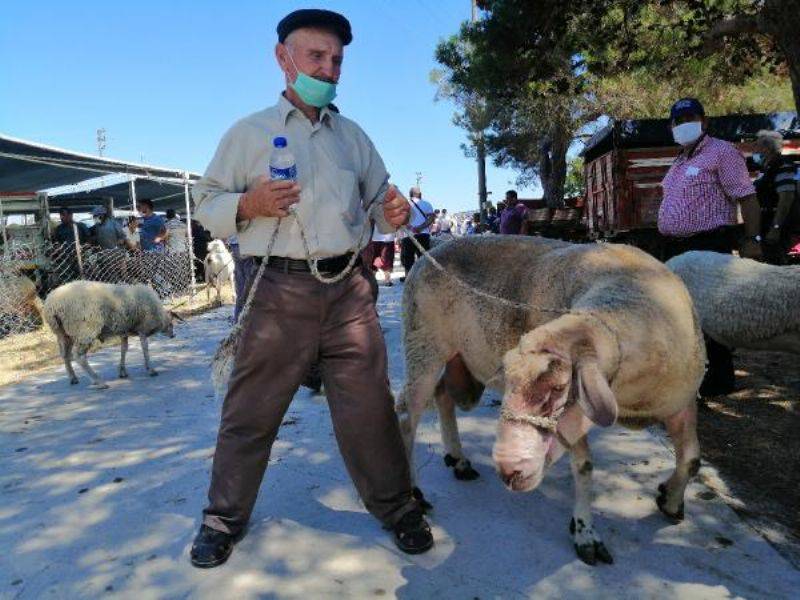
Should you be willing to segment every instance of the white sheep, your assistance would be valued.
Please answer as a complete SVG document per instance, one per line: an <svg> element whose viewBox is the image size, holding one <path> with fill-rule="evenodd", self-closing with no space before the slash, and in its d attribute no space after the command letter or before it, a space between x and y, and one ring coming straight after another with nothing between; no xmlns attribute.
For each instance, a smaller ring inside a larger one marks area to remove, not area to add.
<svg viewBox="0 0 800 600"><path fill-rule="evenodd" d="M226 247L223 241L216 239L208 243L208 253L204 261L204 265L207 299L210 303L210 291L212 287L216 289L216 304L222 304L221 295L222 287L225 282L229 282L233 294L235 295L235 280L234 282L235 270L234 259Z"/></svg>
<svg viewBox="0 0 800 600"><path fill-rule="evenodd" d="M661 262L632 247L608 244L575 244L527 236L474 236L451 241L430 252L447 271L473 288L519 304L505 304L470 291L436 268L427 256L412 269L404 291L404 339L407 379L397 405L403 434L412 466L414 436L423 410L434 399L438 409L447 465L454 467L458 479L474 479L477 475L461 449L454 407L474 408L486 386L504 392L493 458L502 479L512 491L530 491L539 485L546 471L566 449L570 452L576 495L570 529L578 556L588 564L613 561L591 523L591 464L586 434L592 423L607 427L618 420L624 426L639 427L652 422L664 422L676 448L676 469L659 490L657 506L673 522L683 518L683 495L689 479L699 468L699 444L696 432L696 396L703 375L705 356L702 334L686 287ZM417 488L414 492L423 504L425 498Z"/></svg>
<svg viewBox="0 0 800 600"><path fill-rule="evenodd" d="M159 332L174 338L173 318L180 318L163 307L155 291L146 285L111 284L88 281L76 281L58 287L49 294L44 303L44 318L57 337L60 349L71 384L78 384L78 379L72 367L72 349L76 350L76 360L92 380L92 388L103 389L108 387L88 364L87 353L95 340L101 341L116 336L121 336L121 355L118 374L120 378L128 378L125 360L130 335L139 335L144 357L145 368L151 377L158 374L151 366L148 345L148 337Z"/></svg>
<svg viewBox="0 0 800 600"><path fill-rule="evenodd" d="M665 264L680 277L689 290L699 314L703 330L717 342L727 347L790 352L800 354L800 266L776 266L715 252L692 251L672 258Z"/></svg>

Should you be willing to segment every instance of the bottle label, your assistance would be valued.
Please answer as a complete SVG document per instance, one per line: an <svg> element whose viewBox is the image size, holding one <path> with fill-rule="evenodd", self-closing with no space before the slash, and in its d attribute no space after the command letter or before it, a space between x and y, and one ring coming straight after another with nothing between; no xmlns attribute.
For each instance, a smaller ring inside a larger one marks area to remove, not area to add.
<svg viewBox="0 0 800 600"><path fill-rule="evenodd" d="M270 178L273 180L296 180L297 174L296 165L289 166L291 167L281 169L270 166L269 170L270 174Z"/></svg>

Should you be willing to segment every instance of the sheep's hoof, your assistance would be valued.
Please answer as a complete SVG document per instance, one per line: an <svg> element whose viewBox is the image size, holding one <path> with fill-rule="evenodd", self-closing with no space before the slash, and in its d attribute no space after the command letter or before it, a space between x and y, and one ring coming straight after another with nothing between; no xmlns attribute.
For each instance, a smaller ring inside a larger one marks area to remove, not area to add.
<svg viewBox="0 0 800 600"><path fill-rule="evenodd" d="M598 561L608 564L613 564L614 560L610 553L601 541L594 541L581 545L575 544L574 547L579 558L585 563L592 566L596 565Z"/></svg>
<svg viewBox="0 0 800 600"><path fill-rule="evenodd" d="M473 468L469 460L462 458L463 459L458 459L447 453L444 457L445 466L453 468L455 478L461 481L469 481L474 480L480 477L480 473Z"/></svg>
<svg viewBox="0 0 800 600"><path fill-rule="evenodd" d="M659 509L672 524L677 524L683 521L685 516L684 511L684 504L682 501L676 513L672 513L666 510L665 506L667 499L667 490L666 485L662 483L658 487L659 494L656 499L656 502Z"/></svg>
<svg viewBox="0 0 800 600"><path fill-rule="evenodd" d="M423 512L427 512L433 509L433 505L426 500L422 491L417 487L412 488L412 494L414 498L417 502L419 507Z"/></svg>
<svg viewBox="0 0 800 600"><path fill-rule="evenodd" d="M126 370L120 370L119 373L119 378L124 379L129 377L129 376Z"/></svg>
<svg viewBox="0 0 800 600"><path fill-rule="evenodd" d="M573 516L570 522L569 529L574 541L574 546L577 556L585 563L592 566L596 565L598 561L608 564L613 564L614 560L610 553L601 540L597 536L592 526L586 527L581 519L578 520L578 526Z"/></svg>
<svg viewBox="0 0 800 600"><path fill-rule="evenodd" d="M153 377L157 376L160 374L155 370L152 370L148 371L148 376Z"/></svg>
<svg viewBox="0 0 800 600"><path fill-rule="evenodd" d="M79 382L78 378L76 377L74 377L69 380L70 385L77 385Z"/></svg>

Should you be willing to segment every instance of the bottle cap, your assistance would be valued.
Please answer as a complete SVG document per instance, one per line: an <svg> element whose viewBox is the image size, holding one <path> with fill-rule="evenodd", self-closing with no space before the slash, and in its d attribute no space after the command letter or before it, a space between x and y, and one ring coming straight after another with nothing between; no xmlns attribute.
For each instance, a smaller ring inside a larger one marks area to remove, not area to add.
<svg viewBox="0 0 800 600"><path fill-rule="evenodd" d="M287 145L287 141L285 137L280 136L273 139L273 143L274 147L279 148L285 148Z"/></svg>

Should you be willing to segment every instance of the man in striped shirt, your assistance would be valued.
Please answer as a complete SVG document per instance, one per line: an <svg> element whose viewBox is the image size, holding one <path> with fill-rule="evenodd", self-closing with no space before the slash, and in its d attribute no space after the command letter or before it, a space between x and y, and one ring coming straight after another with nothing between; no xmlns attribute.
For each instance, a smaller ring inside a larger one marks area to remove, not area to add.
<svg viewBox="0 0 800 600"><path fill-rule="evenodd" d="M658 216L658 229L664 237L664 260L690 250L701 250L730 253L736 245L737 204L741 207L746 237L740 249L741 257L761 258L760 210L744 157L731 143L707 135L707 121L702 104L694 98L682 98L672 106L670 116L673 138L683 147L662 182L663 197ZM731 351L706 335L706 343L709 367L699 392L703 397L731 393L734 388L734 371Z"/></svg>
<svg viewBox="0 0 800 600"><path fill-rule="evenodd" d="M778 131L758 131L756 142L757 153L753 155L754 161L761 167L761 176L756 180L755 185L761 210L762 233L765 244L765 260L770 263L780 265L786 264L788 251L792 235L797 233L800 228L800 203L797 199L795 175L797 167L788 157L782 155L783 137Z"/></svg>

